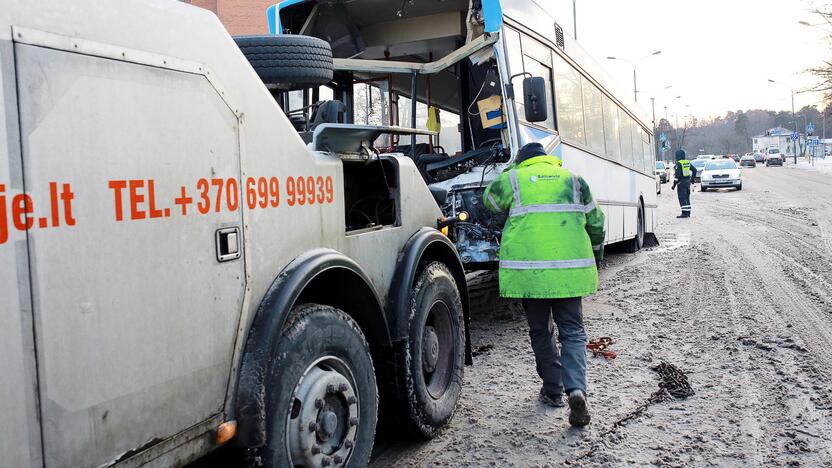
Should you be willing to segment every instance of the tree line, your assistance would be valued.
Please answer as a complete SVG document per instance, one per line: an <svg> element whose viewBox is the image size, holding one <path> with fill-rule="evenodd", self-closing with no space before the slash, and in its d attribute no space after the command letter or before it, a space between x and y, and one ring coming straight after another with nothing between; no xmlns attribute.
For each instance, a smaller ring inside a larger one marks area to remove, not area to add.
<svg viewBox="0 0 832 468"><path fill-rule="evenodd" d="M803 134L808 123L815 125L814 135L823 136L825 123L825 136L832 139L832 105L828 104L823 110L815 106L806 106L795 112L795 119L790 111L777 111L761 109L730 111L723 116L719 116L712 119L699 119L690 116L683 122L679 122L679 127L674 127L672 123L663 118L657 123L657 140L662 132L668 137L668 145L664 159L672 159L673 153L681 147L691 155L702 154L741 154L752 151L752 137L763 135L772 128L782 127L794 132L795 128ZM827 117L824 123L823 112L826 112ZM661 159L659 152L656 157Z"/></svg>

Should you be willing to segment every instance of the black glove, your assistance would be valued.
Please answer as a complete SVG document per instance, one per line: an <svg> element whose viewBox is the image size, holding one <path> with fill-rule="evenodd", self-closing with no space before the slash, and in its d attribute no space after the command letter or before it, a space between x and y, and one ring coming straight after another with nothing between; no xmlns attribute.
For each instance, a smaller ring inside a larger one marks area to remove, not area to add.
<svg viewBox="0 0 832 468"><path fill-rule="evenodd" d="M675 190L675 188L677 184L674 180L674 183L672 185L671 190Z"/></svg>

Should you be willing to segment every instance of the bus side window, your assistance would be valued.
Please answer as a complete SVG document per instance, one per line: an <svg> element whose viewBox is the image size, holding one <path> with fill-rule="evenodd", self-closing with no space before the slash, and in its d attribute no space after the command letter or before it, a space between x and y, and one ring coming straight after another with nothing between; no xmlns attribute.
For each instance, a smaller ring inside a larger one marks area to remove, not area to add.
<svg viewBox="0 0 832 468"><path fill-rule="evenodd" d="M618 110L618 106L608 97L604 94L603 99L603 115L604 123L605 145L607 156L617 161L621 161L620 124Z"/></svg>
<svg viewBox="0 0 832 468"><path fill-rule="evenodd" d="M587 145L593 150L603 155L605 154L605 142L602 93L594 84L585 79L583 81L583 104Z"/></svg>
<svg viewBox="0 0 832 468"><path fill-rule="evenodd" d="M644 165L644 159L643 146L641 134L642 132L641 125L634 120L630 119L631 124L633 156L633 165L635 169L644 171L648 169Z"/></svg>
<svg viewBox="0 0 832 468"><path fill-rule="evenodd" d="M645 171L649 171L651 168L655 167L655 162L654 158L652 140L651 142L650 134L642 128L641 130L643 150L644 154L645 163Z"/></svg>
<svg viewBox="0 0 832 468"><path fill-rule="evenodd" d="M582 75L559 56L553 53L554 59L556 107L558 111L558 127L561 137L586 145L586 136L584 128L584 119L582 89Z"/></svg>
<svg viewBox="0 0 832 468"><path fill-rule="evenodd" d="M620 129L620 135L622 159L625 165L632 167L634 164L632 147L632 129L631 131L632 121L628 114L620 108L617 109L619 115Z"/></svg>

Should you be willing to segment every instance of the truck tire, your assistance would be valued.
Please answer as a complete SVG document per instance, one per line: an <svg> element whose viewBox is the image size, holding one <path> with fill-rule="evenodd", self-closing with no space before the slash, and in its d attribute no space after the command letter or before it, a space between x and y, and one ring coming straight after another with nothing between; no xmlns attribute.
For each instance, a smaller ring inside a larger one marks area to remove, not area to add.
<svg viewBox="0 0 832 468"><path fill-rule="evenodd" d="M626 246L627 253L636 253L643 247L644 243L645 224L644 213L641 203L639 203L637 214L637 233L635 238L628 240Z"/></svg>
<svg viewBox="0 0 832 468"><path fill-rule="evenodd" d="M409 434L426 439L431 438L452 419L461 391L463 379L465 350L463 309L459 290L452 274L445 265L439 262L432 262L427 265L418 276L410 296L410 308L407 326L407 334L403 351L396 356L397 377L402 381L396 388L399 413L406 422L405 429Z"/></svg>
<svg viewBox="0 0 832 468"><path fill-rule="evenodd" d="M256 35L252 36L238 36L233 39L264 83L283 89L294 89L327 84L333 80L333 59L330 45L325 41L314 37L294 35Z"/></svg>
<svg viewBox="0 0 832 468"><path fill-rule="evenodd" d="M267 439L266 446L259 449L259 457L264 467L305 466L368 466L377 422L378 398L374 369L368 344L356 322L344 312L329 306L314 304L304 304L294 308L279 341L276 345L275 360L270 366L266 394Z"/></svg>

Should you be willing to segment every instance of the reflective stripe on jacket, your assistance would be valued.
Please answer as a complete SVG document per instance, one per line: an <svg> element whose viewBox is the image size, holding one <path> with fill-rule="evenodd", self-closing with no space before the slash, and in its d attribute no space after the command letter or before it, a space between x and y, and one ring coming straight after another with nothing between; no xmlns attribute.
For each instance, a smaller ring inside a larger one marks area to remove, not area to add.
<svg viewBox="0 0 832 468"><path fill-rule="evenodd" d="M500 250L499 286L501 296L515 298L560 298L585 296L596 292L598 283L595 257L602 255L604 237L604 214L596 204L586 183L582 178L561 167L561 160L553 156L538 156L528 159L502 174L488 186L483 196L485 204L490 210L508 212L509 216L503 232Z"/></svg>

